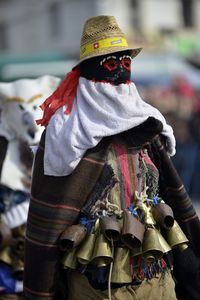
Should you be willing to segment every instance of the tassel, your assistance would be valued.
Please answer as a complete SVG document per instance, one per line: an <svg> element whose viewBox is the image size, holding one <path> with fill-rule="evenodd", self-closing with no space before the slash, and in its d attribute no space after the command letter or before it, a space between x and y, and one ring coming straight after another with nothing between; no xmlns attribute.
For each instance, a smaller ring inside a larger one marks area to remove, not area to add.
<svg viewBox="0 0 200 300"><path fill-rule="evenodd" d="M80 72L79 66L78 66L71 70L73 71L68 73L64 79L52 95L47 98L41 106L40 106L43 111L43 118L39 120L36 120L36 123L46 127L47 126L50 119L55 112L61 107L67 104L67 108L64 113L69 115L72 109L74 100L75 100L78 83L79 82Z"/></svg>

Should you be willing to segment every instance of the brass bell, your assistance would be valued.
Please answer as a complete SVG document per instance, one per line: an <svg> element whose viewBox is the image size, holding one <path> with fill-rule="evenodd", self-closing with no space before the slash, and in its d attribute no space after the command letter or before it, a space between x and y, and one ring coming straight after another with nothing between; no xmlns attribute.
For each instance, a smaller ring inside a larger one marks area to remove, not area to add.
<svg viewBox="0 0 200 300"><path fill-rule="evenodd" d="M96 267L101 267L105 266L109 264L113 261L113 258L111 246L110 242L105 238L103 234L99 233L99 234L96 239L93 252L92 259L92 263L93 263L98 266Z"/></svg>
<svg viewBox="0 0 200 300"><path fill-rule="evenodd" d="M167 229L172 227L174 223L174 215L172 210L170 206L166 204L161 202L162 203L157 204L156 206L152 208L152 213L153 217L158 224L163 227Z"/></svg>
<svg viewBox="0 0 200 300"><path fill-rule="evenodd" d="M0 251L0 262L2 262L8 265L11 265L12 263L11 252L10 254L11 250L10 252L10 247L8 247L4 248L4 249Z"/></svg>
<svg viewBox="0 0 200 300"><path fill-rule="evenodd" d="M189 241L184 233L176 221L174 221L174 224L172 228L166 230L166 239L168 243L171 247L172 248L179 246L181 249L184 244L184 247L186 247L185 244L187 244Z"/></svg>
<svg viewBox="0 0 200 300"><path fill-rule="evenodd" d="M143 240L145 229L145 225L143 224L127 210L124 210L123 213L123 217L124 221L123 223L122 234L121 239L124 244L131 249L137 248L141 246Z"/></svg>
<svg viewBox="0 0 200 300"><path fill-rule="evenodd" d="M77 258L79 263L83 264L87 264L92 260L92 256L95 243L96 238L96 234L94 233L90 233L89 235L88 233L85 239L82 244L81 244L77 250Z"/></svg>
<svg viewBox="0 0 200 300"><path fill-rule="evenodd" d="M159 231L158 232L158 237L161 247L163 253L166 253L172 250L172 249L165 239Z"/></svg>
<svg viewBox="0 0 200 300"><path fill-rule="evenodd" d="M116 216L102 216L99 221L100 223L100 229L101 231L108 240L112 240L115 241L119 240L120 236L120 231L121 231L120 227L119 222L117 222Z"/></svg>
<svg viewBox="0 0 200 300"><path fill-rule="evenodd" d="M159 236L160 234L158 230L154 228L147 228L144 235L144 238L142 246L143 254L144 257L147 262L153 262L157 259L161 258L163 255L163 249L160 242Z"/></svg>
<svg viewBox="0 0 200 300"><path fill-rule="evenodd" d="M131 283L132 279L131 273L130 254L130 249L126 248L128 247L121 248L123 247L117 247L115 250L114 260L113 265L111 280L111 282L116 283L121 283L119 284L126 283Z"/></svg>
<svg viewBox="0 0 200 300"><path fill-rule="evenodd" d="M86 236L87 232L86 227L80 224L75 224L77 225L72 225L67 228L61 235L59 239L59 247L61 251L65 251L69 249L75 248L77 246L83 241Z"/></svg>
<svg viewBox="0 0 200 300"><path fill-rule="evenodd" d="M61 263L64 269L70 268L72 269L76 269L78 264L77 257L76 258L76 253L77 249L75 248L72 249L66 252L63 256L61 260Z"/></svg>

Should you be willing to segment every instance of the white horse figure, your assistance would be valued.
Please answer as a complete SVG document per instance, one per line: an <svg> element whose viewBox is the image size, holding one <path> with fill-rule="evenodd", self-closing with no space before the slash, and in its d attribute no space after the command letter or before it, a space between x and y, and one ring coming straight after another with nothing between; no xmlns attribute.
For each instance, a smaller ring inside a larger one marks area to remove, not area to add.
<svg viewBox="0 0 200 300"><path fill-rule="evenodd" d="M20 142L22 141L26 142L30 145L38 144L43 129L41 126L37 126L35 120L40 119L42 115L42 111L39 105L55 90L61 80L57 77L45 75L36 79L22 79L7 83L0 83L0 137L4 137L8 142L8 146L5 159L3 164L1 178L0 182L14 189L20 189L24 190L24 188L20 182L19 175L22 166L20 164L17 150Z"/></svg>

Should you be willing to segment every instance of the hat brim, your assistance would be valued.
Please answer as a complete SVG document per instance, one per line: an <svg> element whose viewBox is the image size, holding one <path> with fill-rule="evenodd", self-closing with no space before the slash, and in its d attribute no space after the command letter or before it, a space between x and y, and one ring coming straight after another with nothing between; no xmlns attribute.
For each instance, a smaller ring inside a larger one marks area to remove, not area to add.
<svg viewBox="0 0 200 300"><path fill-rule="evenodd" d="M100 49L99 51L97 50L94 54L94 52L91 54L83 58L79 61L79 64L84 61L90 59L100 56L102 56L115 53L120 52L130 51L130 55L132 59L133 58L135 57L141 52L142 48L136 48L134 49L126 47L119 47L115 48L111 47L112 48Z"/></svg>

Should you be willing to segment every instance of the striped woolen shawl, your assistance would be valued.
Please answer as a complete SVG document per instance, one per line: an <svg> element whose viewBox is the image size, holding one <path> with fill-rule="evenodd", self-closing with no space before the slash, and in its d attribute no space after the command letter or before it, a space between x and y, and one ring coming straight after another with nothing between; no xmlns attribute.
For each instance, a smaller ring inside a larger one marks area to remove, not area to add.
<svg viewBox="0 0 200 300"><path fill-rule="evenodd" d="M59 252L57 244L60 235L67 226L76 223L81 209L101 176L105 166L105 160L107 148L111 138L104 138L95 148L88 151L77 167L70 176L57 177L44 175L43 165L45 133L43 135L35 159L31 197L28 219L25 247L24 297L28 300L45 300L55 299L55 293L57 286L59 271L58 273ZM200 233L200 223L189 197L163 145L159 136L156 136L149 145L149 152L159 171L161 179L160 184L161 188L160 191L164 201L173 208L176 218L190 241L191 246L196 253L200 253L200 243L198 237Z"/></svg>

